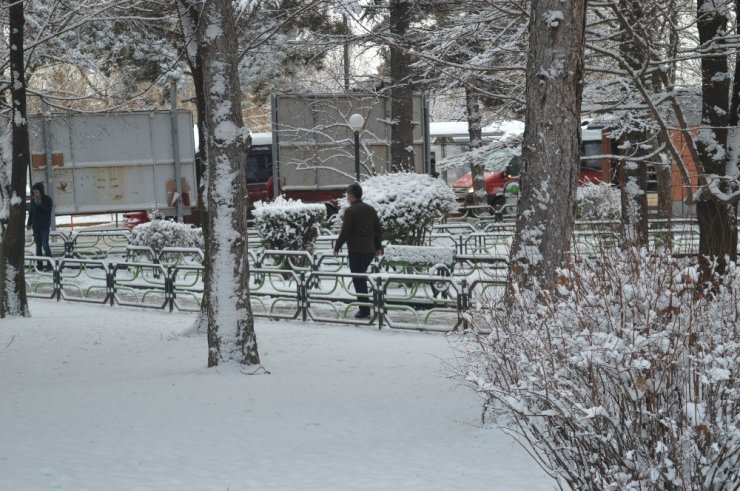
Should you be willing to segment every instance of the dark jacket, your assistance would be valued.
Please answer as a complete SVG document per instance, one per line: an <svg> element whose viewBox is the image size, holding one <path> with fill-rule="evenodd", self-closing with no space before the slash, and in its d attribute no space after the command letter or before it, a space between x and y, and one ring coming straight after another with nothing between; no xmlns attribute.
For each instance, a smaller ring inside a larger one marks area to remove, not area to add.
<svg viewBox="0 0 740 491"><path fill-rule="evenodd" d="M343 220L341 231L335 245L334 249L337 253L346 241L349 252L366 253L374 253L381 249L382 231L380 222L376 210L371 206L361 201L357 201L345 210Z"/></svg>
<svg viewBox="0 0 740 491"><path fill-rule="evenodd" d="M51 198L45 194L41 194L40 199L37 201L32 197L29 210L27 225L31 225L34 232L49 230L51 223L51 216L53 207Z"/></svg>

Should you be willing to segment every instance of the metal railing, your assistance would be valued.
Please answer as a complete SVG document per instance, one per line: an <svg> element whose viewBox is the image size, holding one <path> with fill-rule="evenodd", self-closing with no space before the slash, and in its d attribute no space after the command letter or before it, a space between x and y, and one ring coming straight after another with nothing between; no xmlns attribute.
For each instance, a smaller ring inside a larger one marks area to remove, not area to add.
<svg viewBox="0 0 740 491"><path fill-rule="evenodd" d="M504 292L505 282L499 279L477 279L473 281L451 275L381 272L377 264L370 273L364 275L340 271L260 268L250 270L250 301L255 317L308 320L329 323L372 325L389 328L447 332L467 328L465 313L471 305L485 305ZM25 273L29 297L66 301L137 307L173 311L199 311L203 294L203 266L192 264L167 264L141 261L123 262L107 262L102 260L27 256ZM368 297L359 302L352 286L352 279L359 276L367 278L369 287ZM354 311L361 306L369 306L373 315L368 319L354 319Z"/></svg>

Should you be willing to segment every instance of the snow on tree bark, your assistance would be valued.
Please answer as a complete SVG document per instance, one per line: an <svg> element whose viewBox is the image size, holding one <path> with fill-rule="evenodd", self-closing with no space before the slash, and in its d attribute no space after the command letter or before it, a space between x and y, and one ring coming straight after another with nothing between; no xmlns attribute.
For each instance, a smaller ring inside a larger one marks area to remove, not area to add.
<svg viewBox="0 0 740 491"><path fill-rule="evenodd" d="M249 144L248 130L244 127L241 112L241 97L237 64L237 43L233 22L236 17L231 0L208 0L203 3L198 30L198 43L201 50L205 99L205 121L208 163L206 216L209 226L209 237L205 250L205 319L207 323L209 348L208 365L213 366L229 361L235 361L243 365L256 365L260 363L248 289L247 234L246 226L247 204L246 187L243 166Z"/></svg>
<svg viewBox="0 0 740 491"><path fill-rule="evenodd" d="M510 292L536 284L547 287L555 283L556 269L562 265L569 247L573 228L580 153L580 125L586 0L562 2L558 0L536 0L532 3L529 30L530 47L526 73L527 81L526 123L522 153L523 169L521 178L522 188L515 236L511 251L509 281Z"/></svg>
<svg viewBox="0 0 740 491"><path fill-rule="evenodd" d="M27 121L26 88L24 56L24 2L8 2L9 21L10 69L11 81L10 86L12 105L12 119L10 123L12 138L10 144L4 135L0 160L0 190L2 200L0 210L0 234L2 234L0 246L0 317L13 316L29 316L24 274L25 235L24 230L26 212L25 208L26 170L30 165L29 137ZM9 163L11 160L10 177L7 171Z"/></svg>

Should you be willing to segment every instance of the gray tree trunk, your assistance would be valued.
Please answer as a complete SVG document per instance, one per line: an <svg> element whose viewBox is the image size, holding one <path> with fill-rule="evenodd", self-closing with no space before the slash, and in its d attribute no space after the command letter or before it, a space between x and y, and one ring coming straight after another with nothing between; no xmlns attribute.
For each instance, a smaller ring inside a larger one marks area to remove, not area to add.
<svg viewBox="0 0 740 491"><path fill-rule="evenodd" d="M198 42L202 58L203 80L205 97L205 121L207 154L208 158L206 214L210 236L205 249L205 319L207 323L209 348L208 365L214 366L227 361L235 361L243 365L256 365L260 363L248 288L249 268L247 258L247 200L244 167L249 144L248 130L244 127L241 112L241 96L237 62L238 48L233 22L236 17L231 0L208 0L203 3L198 30Z"/></svg>
<svg viewBox="0 0 740 491"><path fill-rule="evenodd" d="M536 284L547 289L555 284L557 268L562 266L570 247L574 223L576 194L580 163L580 125L586 0L576 0L564 3L559 0L534 0L531 7L529 34L530 43L526 75L526 120L522 156L523 160L522 187L515 235L511 251L509 281L509 301L514 288L526 289Z"/></svg>
<svg viewBox="0 0 740 491"><path fill-rule="evenodd" d="M406 0L392 0L390 6L390 29L392 40L390 47L391 105L391 116L393 123L391 130L391 167L394 172L399 172L403 171L414 172L415 168L414 159L412 113L413 105L413 88L409 68L409 56L406 49L406 42L405 37L411 21L411 2Z"/></svg>
<svg viewBox="0 0 740 491"><path fill-rule="evenodd" d="M697 24L700 42L706 54L701 58L702 92L702 127L700 131L700 137L696 139L698 152L705 173L723 176L727 173L727 159L716 154L718 148L727 149L727 132L730 110L730 82L726 76L729 70L726 46L714 43L713 40L726 34L728 23L727 13L723 4L718 4L712 0L697 0ZM727 271L727 259L734 262L737 258L737 233L736 204L727 204L711 198L697 200L696 204L697 218L700 230L699 257L702 281L712 281L714 273L723 274ZM704 177L700 175L700 184L704 184Z"/></svg>
<svg viewBox="0 0 740 491"><path fill-rule="evenodd" d="M647 162L639 161L621 160L617 165L617 172L620 191L622 210L622 220L624 245L630 247L642 247L648 245L647 167ZM638 146L647 138L645 132L635 132L625 134L625 140L638 144L625 151L625 157L641 158L645 155L646 151Z"/></svg>
<svg viewBox="0 0 740 491"><path fill-rule="evenodd" d="M0 209L5 205L9 211L6 224L0 222L0 317L29 315L26 292L24 272L25 223L26 213L25 203L27 182L26 171L30 164L29 135L27 121L26 87L24 57L24 2L11 0L7 2L9 14L9 44L15 48L10 50L10 59L12 114L11 128L12 134L12 152L10 174L8 177L7 148L2 151L0 166L0 199ZM5 133L4 128L0 133Z"/></svg>
<svg viewBox="0 0 740 491"><path fill-rule="evenodd" d="M624 141L630 144L624 153L627 160L623 160L618 163L617 169L622 205L623 229L624 245L630 247L642 247L648 245L648 239L647 162L641 159L650 153L650 148L646 143L648 136L647 132L640 130L633 130L625 134ZM642 73L644 67L649 61L649 53L646 39L638 39L625 27L619 46L621 56L633 71ZM620 0L619 5L625 20L633 29L637 29L638 20L642 18L642 8L639 0Z"/></svg>
<svg viewBox="0 0 740 491"><path fill-rule="evenodd" d="M465 90L466 100L466 110L470 143L470 149L473 150L482 146L482 129L479 97L467 86ZM485 170L482 161L477 159L471 159L470 166L474 192L474 204L482 204L486 202L486 189L484 177Z"/></svg>
<svg viewBox="0 0 740 491"><path fill-rule="evenodd" d="M209 247L209 224L204 212L206 208L204 199L207 194L206 186L207 166L208 161L206 137L207 133L206 124L206 98L203 75L203 59L198 40L198 33L197 28L200 24L200 12L201 4L200 0L177 0L178 17L182 36L181 42L185 49L187 61L191 71L196 98L197 124L199 135L199 151L200 161L199 166L196 170L199 174L197 208L199 213L198 217L204 237L204 249ZM198 323L198 330L207 331L207 316L209 296L203 296Z"/></svg>

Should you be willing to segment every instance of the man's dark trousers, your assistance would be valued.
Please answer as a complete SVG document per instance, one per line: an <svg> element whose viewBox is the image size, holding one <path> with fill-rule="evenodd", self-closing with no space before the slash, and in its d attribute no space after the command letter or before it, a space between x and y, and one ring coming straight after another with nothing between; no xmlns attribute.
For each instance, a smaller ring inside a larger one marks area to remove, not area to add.
<svg viewBox="0 0 740 491"><path fill-rule="evenodd" d="M349 252L348 255L350 272L355 273L366 273L368 267L372 262L375 254L371 253ZM367 303L373 300L367 297L368 290L367 279L364 277L354 277L352 281L357 295L358 301L362 303ZM359 307L360 314L365 315L370 315L370 308L365 305Z"/></svg>
<svg viewBox="0 0 740 491"><path fill-rule="evenodd" d="M41 257L42 253L42 249L45 256L51 257L51 253L49 243L49 235L50 233L48 229L42 229L33 231L34 240L36 247L36 255ZM43 267L43 263L39 262L38 264L39 268Z"/></svg>

